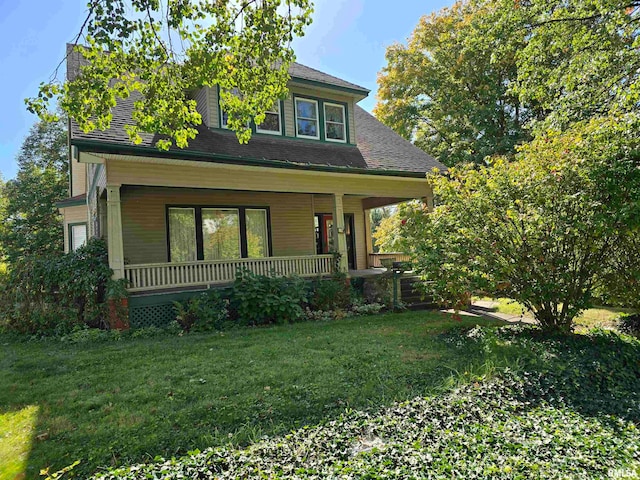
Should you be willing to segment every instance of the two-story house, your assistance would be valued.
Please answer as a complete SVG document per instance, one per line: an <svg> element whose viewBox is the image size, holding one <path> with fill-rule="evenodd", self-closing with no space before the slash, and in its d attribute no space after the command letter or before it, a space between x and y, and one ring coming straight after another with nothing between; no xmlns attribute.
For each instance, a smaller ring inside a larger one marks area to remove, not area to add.
<svg viewBox="0 0 640 480"><path fill-rule="evenodd" d="M296 274L309 277L332 273L334 251L341 254L341 269L353 271L367 269L372 251L368 210L408 199L432 197L424 174L435 167L445 170L443 165L389 129L356 104L370 94L367 89L294 62L290 69L289 98L277 103L261 125L253 125L253 136L247 145L239 144L233 132L226 129L226 116L216 88L202 88L192 94L203 120L199 133L186 149L172 148L164 153L153 147L158 137L147 133L140 145L132 145L123 127L131 119L132 99L120 102L113 112L112 129L85 134L72 123L70 130L70 198L59 204L64 220L65 250L76 249L87 237L98 236L107 239L109 262L116 278L127 278L133 296L130 302L132 317L158 315L169 312L176 291L232 282L239 267L263 274ZM78 68L79 54L70 54L67 67L68 75L74 75Z"/></svg>

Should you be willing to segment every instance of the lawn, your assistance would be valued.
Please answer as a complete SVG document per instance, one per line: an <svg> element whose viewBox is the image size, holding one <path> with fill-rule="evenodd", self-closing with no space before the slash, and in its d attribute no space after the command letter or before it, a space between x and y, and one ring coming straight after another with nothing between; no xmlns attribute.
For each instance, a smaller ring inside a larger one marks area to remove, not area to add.
<svg viewBox="0 0 640 480"><path fill-rule="evenodd" d="M237 330L222 334L196 334L68 345L57 340L25 342L0 337L0 478L13 478L24 471L26 478L38 478L39 469L50 467L52 472L78 460L82 461L73 471L84 476L101 468L148 461L159 455L167 457L182 455L193 449L230 444L243 446L305 426L326 422L349 410L370 411L441 390L455 372L471 371L474 365L482 364L481 352L465 354L444 340L441 334L454 326L490 323L476 319L452 320L449 316L434 312L418 312L347 319L335 322L305 323L288 326Z"/></svg>
<svg viewBox="0 0 640 480"><path fill-rule="evenodd" d="M578 330L582 331L596 327L612 329L616 327L616 319L622 313L631 313L631 309L600 306L585 310L575 321L575 325ZM507 314L518 315L528 314L524 306L513 300L506 298L501 298L493 299L488 297L478 298L480 300L496 302L494 311Z"/></svg>

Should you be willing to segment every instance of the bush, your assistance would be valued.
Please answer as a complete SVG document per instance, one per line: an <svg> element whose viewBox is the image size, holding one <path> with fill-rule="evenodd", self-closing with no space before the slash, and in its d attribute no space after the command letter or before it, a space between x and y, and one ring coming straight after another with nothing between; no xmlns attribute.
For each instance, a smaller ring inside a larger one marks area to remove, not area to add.
<svg viewBox="0 0 640 480"><path fill-rule="evenodd" d="M331 278L325 279L320 278L313 281L312 288L312 292L309 303L311 310L318 311L323 311L341 309L347 309L351 304L351 290L347 283L346 276L342 273L336 273Z"/></svg>
<svg viewBox="0 0 640 480"><path fill-rule="evenodd" d="M639 312L634 314L623 314L619 317L618 322L618 327L621 332L640 338L640 316Z"/></svg>
<svg viewBox="0 0 640 480"><path fill-rule="evenodd" d="M194 331L205 331L222 330L225 324L229 321L228 310L228 301L223 299L217 290L211 290L205 293L202 293L184 302L174 302L176 313L176 320L184 332Z"/></svg>
<svg viewBox="0 0 640 480"><path fill-rule="evenodd" d="M86 245L69 254L50 257L29 256L23 258L12 264L0 288L0 313L2 317L0 329L32 335L62 335L70 333L78 326L98 327L104 329L109 329L107 300L112 296L120 298L126 294L122 281L112 281L112 271L108 266L106 245L103 240L91 239Z"/></svg>
<svg viewBox="0 0 640 480"><path fill-rule="evenodd" d="M308 300L309 289L308 282L296 276L282 277L272 277L255 274L247 270L239 272L234 283L231 295L231 303L237 315L238 322L242 325L286 324L295 322L304 318L304 306Z"/></svg>

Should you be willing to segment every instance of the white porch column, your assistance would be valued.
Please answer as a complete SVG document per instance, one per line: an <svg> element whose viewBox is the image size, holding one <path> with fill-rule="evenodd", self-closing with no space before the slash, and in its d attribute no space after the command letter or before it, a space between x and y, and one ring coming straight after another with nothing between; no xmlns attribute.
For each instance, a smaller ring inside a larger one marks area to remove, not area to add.
<svg viewBox="0 0 640 480"><path fill-rule="evenodd" d="M339 270L343 272L348 272L348 259L346 235L345 228L343 202L343 193L335 193L332 195L333 199L333 244L340 256Z"/></svg>
<svg viewBox="0 0 640 480"><path fill-rule="evenodd" d="M369 257L370 254L374 253L373 248L372 234L371 223L371 209L364 209L365 238L367 258L367 267L371 267Z"/></svg>
<svg viewBox="0 0 640 480"><path fill-rule="evenodd" d="M107 240L109 264L110 268L114 271L113 277L115 280L124 278L124 259L122 229L121 207L120 194L120 185L106 185L107 195Z"/></svg>

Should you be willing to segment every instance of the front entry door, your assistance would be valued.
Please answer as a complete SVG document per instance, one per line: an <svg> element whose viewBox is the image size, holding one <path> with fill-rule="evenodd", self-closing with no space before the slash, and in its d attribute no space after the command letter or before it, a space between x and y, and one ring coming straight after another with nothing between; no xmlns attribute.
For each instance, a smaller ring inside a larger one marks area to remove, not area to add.
<svg viewBox="0 0 640 480"><path fill-rule="evenodd" d="M334 252L332 231L333 223L333 216L330 214L316 214L315 218L316 234L316 250L318 254ZM354 226L354 214L345 214L345 233L347 245L347 252L349 269L355 269L355 249Z"/></svg>

